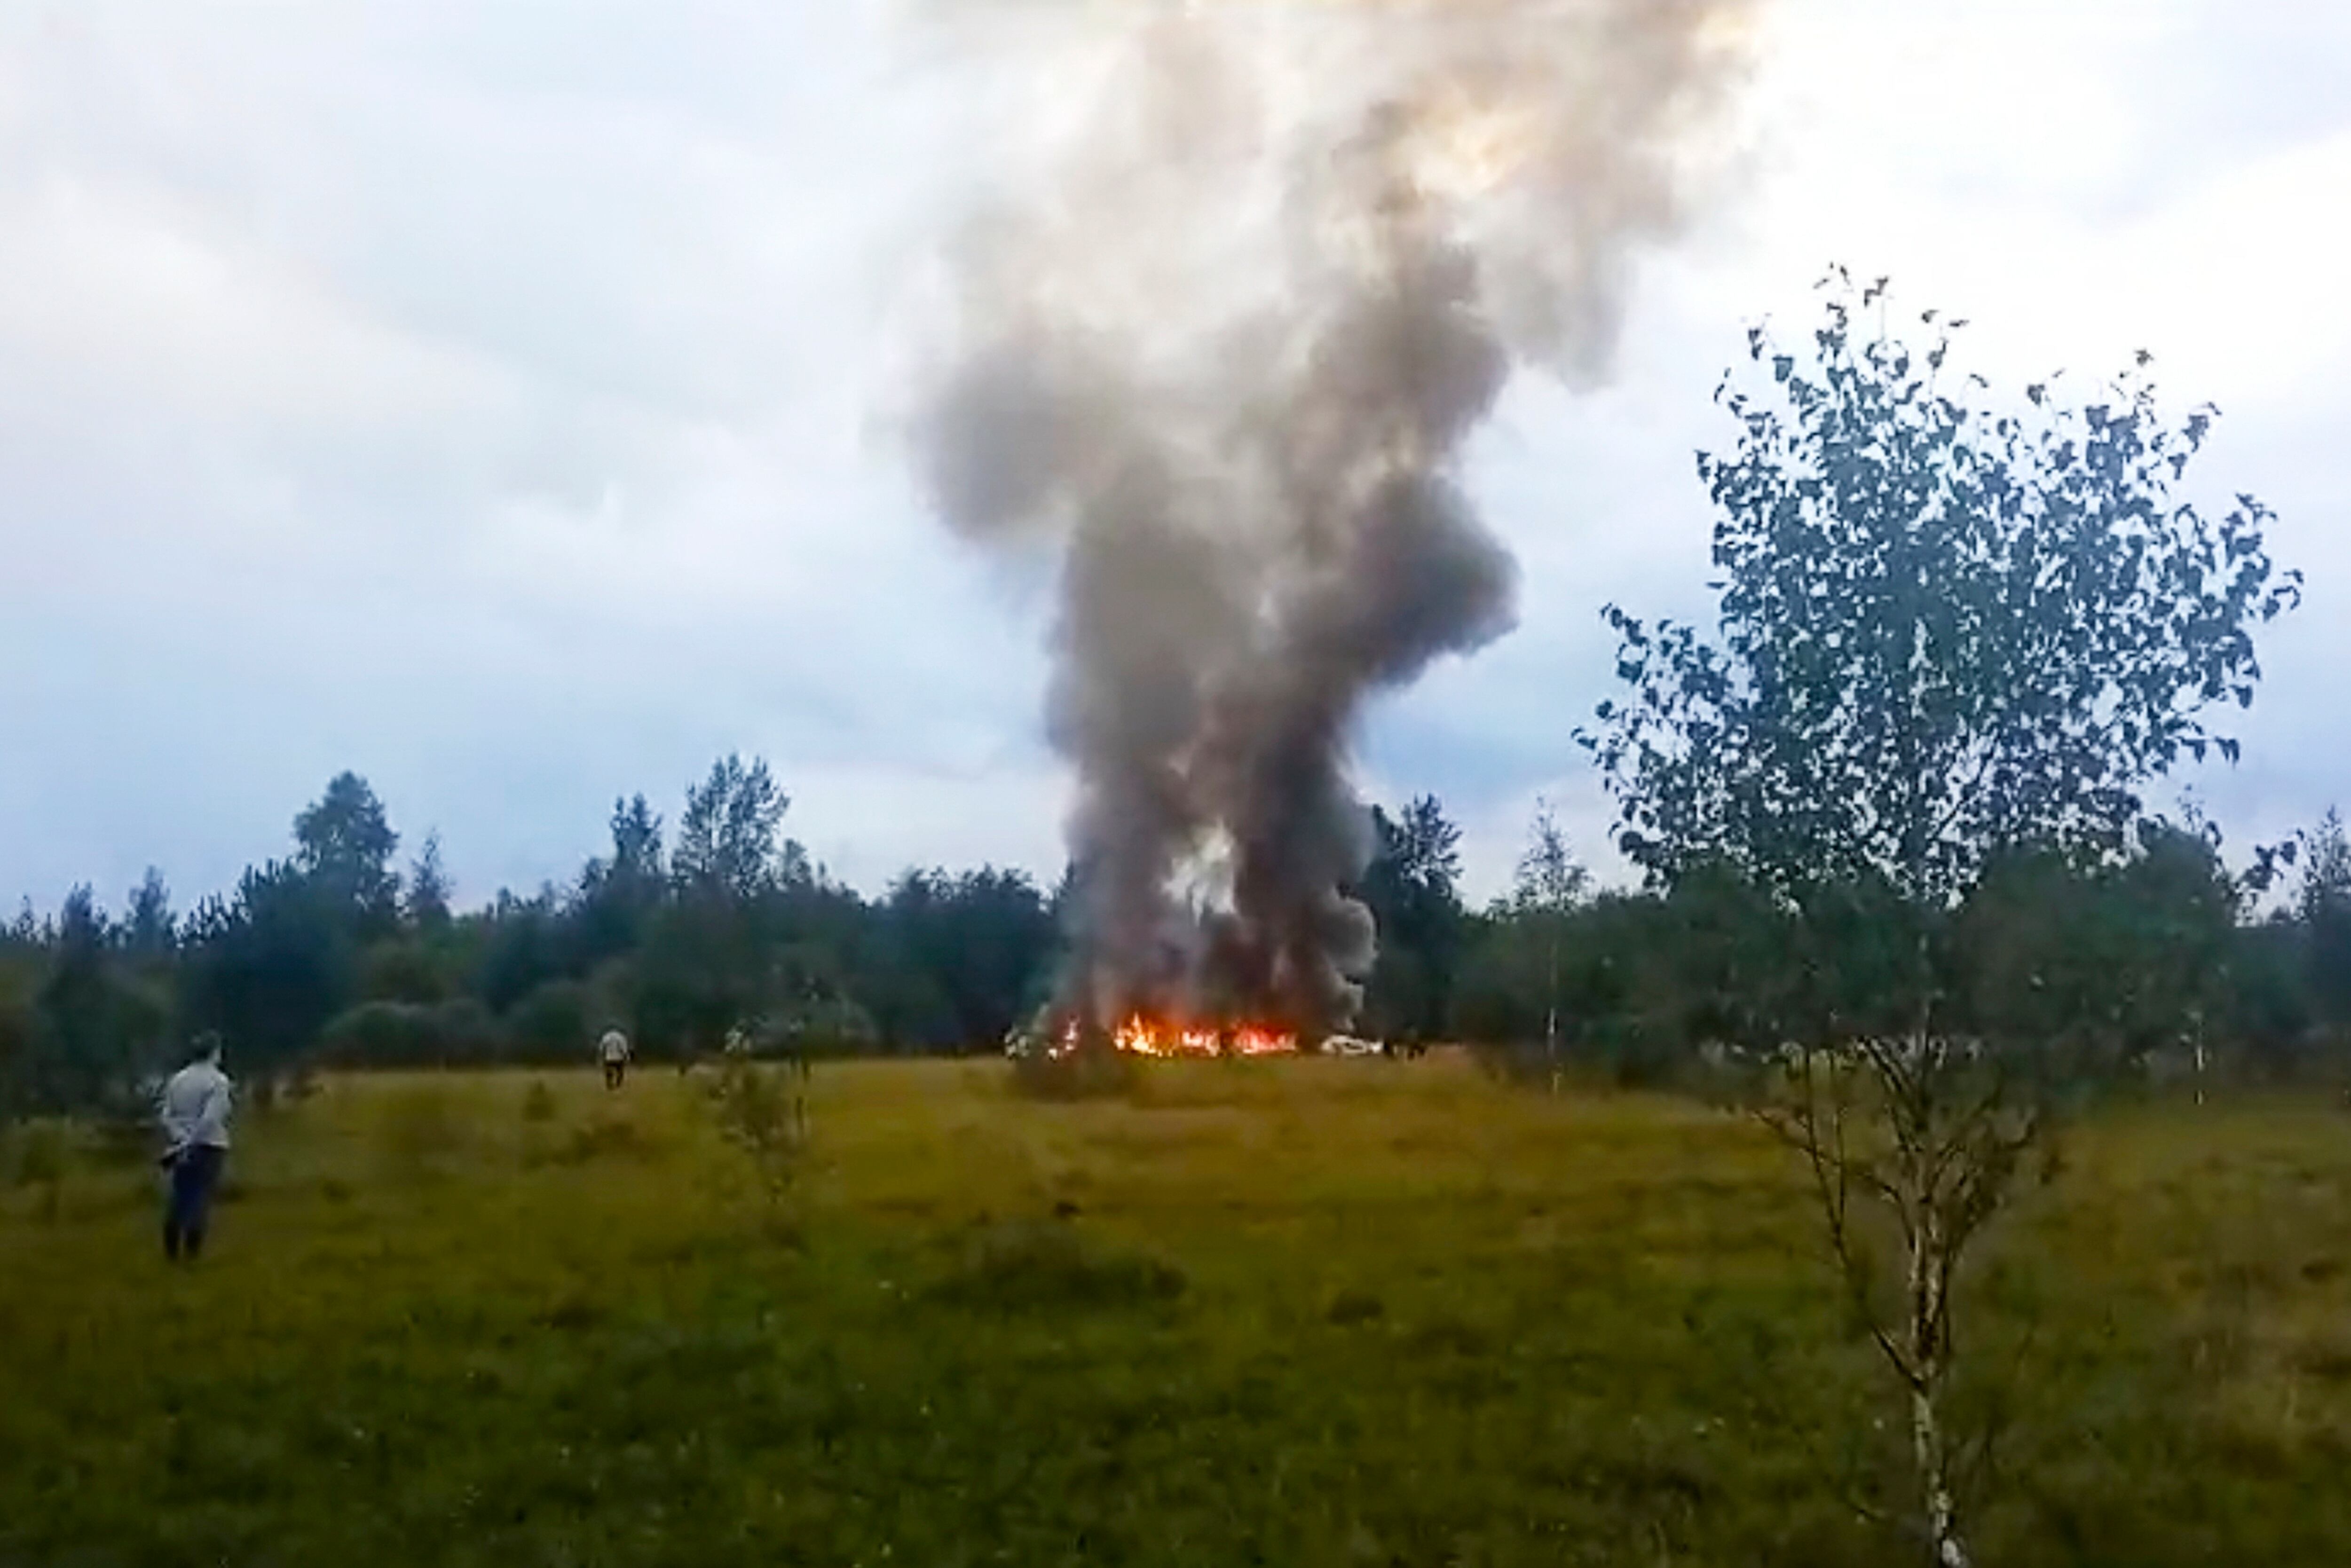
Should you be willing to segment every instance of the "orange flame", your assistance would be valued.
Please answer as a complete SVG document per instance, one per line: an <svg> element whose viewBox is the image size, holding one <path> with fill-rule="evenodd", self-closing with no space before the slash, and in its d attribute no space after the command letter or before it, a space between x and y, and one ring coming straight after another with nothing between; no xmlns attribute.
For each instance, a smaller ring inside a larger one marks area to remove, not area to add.
<svg viewBox="0 0 2351 1568"><path fill-rule="evenodd" d="M1182 1025L1137 1014L1130 1016L1112 1032L1114 1048L1129 1054L1159 1058L1275 1055L1296 1052L1298 1046L1295 1035L1266 1025L1239 1025L1225 1030L1211 1027ZM1051 1054L1059 1056L1077 1050L1081 1039L1080 1026L1073 1020L1065 1024Z"/></svg>
<svg viewBox="0 0 2351 1568"><path fill-rule="evenodd" d="M1126 1019L1113 1034L1118 1048L1134 1054L1159 1057L1211 1056L1227 1053L1242 1056L1290 1053L1297 1049L1293 1035L1260 1025L1241 1025L1226 1031L1215 1028L1180 1025L1136 1015Z"/></svg>

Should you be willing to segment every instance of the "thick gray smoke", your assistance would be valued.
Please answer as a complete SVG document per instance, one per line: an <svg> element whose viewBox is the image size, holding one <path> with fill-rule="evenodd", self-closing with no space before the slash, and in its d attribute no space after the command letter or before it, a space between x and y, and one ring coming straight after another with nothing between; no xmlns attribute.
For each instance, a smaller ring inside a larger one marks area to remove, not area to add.
<svg viewBox="0 0 2351 1568"><path fill-rule="evenodd" d="M1349 894L1372 849L1348 758L1364 699L1501 635L1514 622L1515 563L1477 516L1459 483L1462 446L1521 364L1588 380L1605 365L1635 257L1682 216L1691 147L1735 61L1744 0L1154 3L999 13L995 40L1014 51L1028 130L951 253L945 323L915 423L928 485L956 530L991 545L1048 540L1061 551L1050 735L1078 774L1070 845L1079 877L1075 959L1060 1005L1067 1017L1108 1025L1136 1012L1196 1019L1248 1018L1314 1032L1352 1019L1374 951L1370 915Z"/></svg>

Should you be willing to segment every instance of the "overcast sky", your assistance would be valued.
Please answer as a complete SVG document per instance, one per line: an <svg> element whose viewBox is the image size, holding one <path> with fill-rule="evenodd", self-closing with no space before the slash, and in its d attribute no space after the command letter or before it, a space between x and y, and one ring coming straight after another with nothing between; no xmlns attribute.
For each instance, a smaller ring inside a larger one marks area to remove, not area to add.
<svg viewBox="0 0 2351 1568"><path fill-rule="evenodd" d="M152 862L186 902L287 844L289 819L342 767L371 779L412 846L436 828L464 897L569 875L601 841L613 797L642 789L673 819L684 785L728 748L766 755L793 796L789 829L837 873L872 891L908 862L1008 862L1055 874L1065 779L1040 737L1044 585L949 542L925 512L883 423L893 322L977 166L956 59L876 4L737 0L0 1L0 890L47 904L85 880L111 905ZM1908 302L1969 316L1978 365L1997 375L2100 374L2144 346L2178 407L2210 398L2225 413L2201 468L2213 493L2250 488L2279 510L2274 553L2308 574L2304 608L2262 641L2267 674L2239 768L2199 773L2196 790L2237 841L2282 835L2351 793L2351 486L2340 451L2351 429L2351 8L2331 0L1795 0L1772 7L1733 171L1698 228L1647 268L1611 385L1588 394L1523 383L1479 442L1472 482L1525 567L1520 630L1370 715L1364 783L1379 799L1436 790L1467 826L1473 893L1499 886L1539 793L1554 798L1586 856L1604 862L1605 810L1570 737L1610 679L1600 607L1701 611L1708 517L1690 454L1725 434L1708 394L1758 316L1802 323L1824 262L1895 276Z"/></svg>

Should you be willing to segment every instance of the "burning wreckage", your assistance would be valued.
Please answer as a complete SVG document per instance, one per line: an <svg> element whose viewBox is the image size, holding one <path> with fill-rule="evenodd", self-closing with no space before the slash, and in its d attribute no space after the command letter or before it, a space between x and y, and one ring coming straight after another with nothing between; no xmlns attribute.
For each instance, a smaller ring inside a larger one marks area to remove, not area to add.
<svg viewBox="0 0 2351 1568"><path fill-rule="evenodd" d="M908 423L923 480L945 520L962 538L1059 571L1047 734L1075 772L1068 962L1028 1046L1053 1053L1094 1044L1147 1055L1259 1054L1349 1036L1375 952L1372 916L1353 895L1374 848L1350 754L1365 702L1501 635L1515 622L1516 564L1462 484L1463 452L1518 370L1533 367L1588 385L1604 371L1639 253L1670 236L1688 207L1698 134L1738 66L1748 0L1396 0L1242 6L1196 3L1085 8L1000 29L1015 119L988 147L988 189L945 257Z"/></svg>
<svg viewBox="0 0 2351 1568"><path fill-rule="evenodd" d="M1176 1025L1134 1015L1095 1041L1098 1047L1145 1057L1253 1057L1295 1053L1300 1048L1296 1035L1259 1026L1210 1027ZM1007 1055L1058 1057L1076 1052L1087 1044L1083 1026L1072 1018L1056 1027L1044 1019L1007 1037Z"/></svg>
<svg viewBox="0 0 2351 1568"><path fill-rule="evenodd" d="M1139 1056L1159 1058L1242 1058L1295 1054L1301 1049L1298 1037L1291 1033L1259 1026L1186 1027L1157 1022L1137 1015L1125 1020L1099 1042L1100 1046ZM1071 1019L1055 1030L1044 1019L1034 1025L1010 1032L1005 1042L1006 1055L1017 1058L1042 1057L1056 1058L1074 1053L1086 1044L1081 1026ZM1385 1055L1389 1049L1382 1043L1343 1033L1328 1036L1318 1043L1321 1053L1340 1056Z"/></svg>

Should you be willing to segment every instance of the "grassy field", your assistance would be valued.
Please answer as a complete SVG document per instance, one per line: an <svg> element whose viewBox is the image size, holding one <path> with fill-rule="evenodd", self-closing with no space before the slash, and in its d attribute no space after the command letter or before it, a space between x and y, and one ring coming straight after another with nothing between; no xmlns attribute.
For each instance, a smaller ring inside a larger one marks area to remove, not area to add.
<svg viewBox="0 0 2351 1568"><path fill-rule="evenodd" d="M356 1079L245 1124L207 1260L173 1272L158 1257L152 1174L82 1157L59 1185L0 1191L0 1564L1061 1564L1886 1563L1909 1550L1855 1505L1901 1492L1896 1406L1837 1301L1789 1160L1740 1119L1663 1098L1527 1094L1436 1060L1166 1064L1124 1102L1049 1105L1012 1098L1000 1063L832 1066L814 1080L814 1146L797 1197L774 1207L692 1083L658 1071L609 1097L589 1075ZM2325 1104L2270 1103L2117 1111L2072 1134L2064 1175L2017 1215L1970 1291L1961 1350L2013 1406L1976 1526L1984 1563L2313 1563L2351 1562L2351 1118Z"/></svg>

